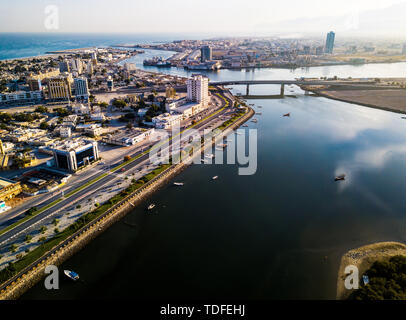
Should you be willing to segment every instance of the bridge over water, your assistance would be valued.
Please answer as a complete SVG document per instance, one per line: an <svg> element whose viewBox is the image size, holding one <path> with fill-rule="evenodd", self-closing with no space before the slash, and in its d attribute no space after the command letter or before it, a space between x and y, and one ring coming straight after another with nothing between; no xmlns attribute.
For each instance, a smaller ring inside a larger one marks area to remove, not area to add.
<svg viewBox="0 0 406 320"><path fill-rule="evenodd" d="M281 85L281 88L279 97L284 97L285 85L295 85L300 86L304 85L311 86L332 86L330 85L339 86L352 86L350 87L360 86L373 85L377 82L369 80L319 80L241 80L237 81L228 81L210 82L210 85L215 86L223 86L242 85L246 85L246 97L250 96L249 93L250 86L255 85Z"/></svg>

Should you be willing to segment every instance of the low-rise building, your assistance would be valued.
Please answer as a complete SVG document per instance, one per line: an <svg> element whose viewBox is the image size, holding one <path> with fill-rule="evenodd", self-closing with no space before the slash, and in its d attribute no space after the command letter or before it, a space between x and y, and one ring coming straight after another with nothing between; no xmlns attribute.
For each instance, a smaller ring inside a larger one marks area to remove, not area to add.
<svg viewBox="0 0 406 320"><path fill-rule="evenodd" d="M147 129L149 130L138 128L133 128L110 135L106 136L103 140L103 142L114 145L125 146L129 146L134 145L149 138L150 136L154 134L155 130L153 129Z"/></svg>
<svg viewBox="0 0 406 320"><path fill-rule="evenodd" d="M166 113L160 115L153 118L152 117L152 122L157 129L169 129L174 126L179 126L183 116L181 114L173 113Z"/></svg>
<svg viewBox="0 0 406 320"><path fill-rule="evenodd" d="M63 126L68 127L75 128L77 123L78 117L77 115L68 115L70 116L66 116L63 120Z"/></svg>
<svg viewBox="0 0 406 320"><path fill-rule="evenodd" d="M72 135L71 127L63 127L59 128L59 133L61 137L66 138L70 138Z"/></svg>
<svg viewBox="0 0 406 320"><path fill-rule="evenodd" d="M0 178L0 201L6 201L11 199L18 195L22 192L22 190L20 182L16 182L5 178Z"/></svg>
<svg viewBox="0 0 406 320"><path fill-rule="evenodd" d="M40 103L43 99L44 98L43 93L43 91L17 91L19 92L7 93L0 93L0 105L10 105L31 104Z"/></svg>
<svg viewBox="0 0 406 320"><path fill-rule="evenodd" d="M81 139L71 140L62 142L52 148L53 153L56 166L61 169L66 170L71 172L75 172L79 169L99 159L98 145L96 141L93 141Z"/></svg>

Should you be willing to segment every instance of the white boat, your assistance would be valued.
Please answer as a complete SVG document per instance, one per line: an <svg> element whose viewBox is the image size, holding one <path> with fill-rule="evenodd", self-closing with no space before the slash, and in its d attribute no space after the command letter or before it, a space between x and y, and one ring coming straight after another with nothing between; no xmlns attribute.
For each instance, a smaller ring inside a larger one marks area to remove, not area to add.
<svg viewBox="0 0 406 320"><path fill-rule="evenodd" d="M218 178L218 176L215 176L211 179L213 180L217 180Z"/></svg>
<svg viewBox="0 0 406 320"><path fill-rule="evenodd" d="M254 120L250 120L252 121L250 122L257 123L258 120L257 119L253 119Z"/></svg>
<svg viewBox="0 0 406 320"><path fill-rule="evenodd" d="M150 210L154 209L156 205L154 204L152 204L148 206L148 210Z"/></svg>
<svg viewBox="0 0 406 320"><path fill-rule="evenodd" d="M177 186L184 186L184 183L180 182L174 182L174 185Z"/></svg>
<svg viewBox="0 0 406 320"><path fill-rule="evenodd" d="M79 275L73 271L68 270L64 270L64 274L68 277L74 281L77 281L79 279Z"/></svg>
<svg viewBox="0 0 406 320"><path fill-rule="evenodd" d="M338 176L335 178L335 181L344 181L346 177L346 176L347 175L343 174Z"/></svg>

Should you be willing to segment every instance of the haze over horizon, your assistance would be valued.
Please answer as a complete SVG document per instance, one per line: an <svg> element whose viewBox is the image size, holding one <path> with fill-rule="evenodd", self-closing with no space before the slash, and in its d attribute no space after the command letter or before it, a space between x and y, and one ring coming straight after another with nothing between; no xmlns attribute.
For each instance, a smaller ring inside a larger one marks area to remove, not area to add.
<svg viewBox="0 0 406 320"><path fill-rule="evenodd" d="M203 34L207 36L266 36L280 34L300 36L306 34L323 34L330 30L334 30L344 36L375 36L406 37L406 20L403 15L406 10L406 0L382 0L333 1L311 0L307 1L293 0L286 2L272 2L265 0L251 0L249 7L244 0L227 1L201 0L190 1L184 0L174 0L169 4L162 0L141 0L137 1L123 0L113 2L102 0L39 1L23 0L12 2L2 0L2 9L0 13L0 31L5 32L49 32L43 24L46 17L45 8L50 5L57 6L59 14L59 29L51 32L92 33L175 33Z"/></svg>

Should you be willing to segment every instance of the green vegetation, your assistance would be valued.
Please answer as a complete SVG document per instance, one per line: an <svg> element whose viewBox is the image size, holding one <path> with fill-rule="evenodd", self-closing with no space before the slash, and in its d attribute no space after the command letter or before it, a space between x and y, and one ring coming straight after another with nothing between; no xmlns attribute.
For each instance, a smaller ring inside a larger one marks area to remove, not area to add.
<svg viewBox="0 0 406 320"><path fill-rule="evenodd" d="M38 106L35 110L35 112L42 113L42 114L47 113L48 113L48 108L43 106Z"/></svg>
<svg viewBox="0 0 406 320"><path fill-rule="evenodd" d="M25 237L25 241L26 243L30 243L33 237L30 235L26 235Z"/></svg>
<svg viewBox="0 0 406 320"><path fill-rule="evenodd" d="M42 244L14 263L10 263L7 267L0 271L0 283L7 280L29 265L37 260L53 248L73 234L85 226L104 213L114 205L123 200L127 196L141 187L147 182L149 181L171 166L171 164L167 164L159 167L149 174L131 184L128 188L119 193L104 204L99 206L93 211L81 217L74 223L61 232L58 228L54 229L55 236L47 240L43 237L39 239ZM10 250L15 250L11 252L17 251L17 246L15 244L11 246Z"/></svg>
<svg viewBox="0 0 406 320"><path fill-rule="evenodd" d="M233 123L240 118L246 113L243 112L238 112L234 114L233 117L223 123L218 129L222 130L224 129Z"/></svg>
<svg viewBox="0 0 406 320"><path fill-rule="evenodd" d="M42 122L40 125L40 129L47 130L49 128L49 124L46 122Z"/></svg>
<svg viewBox="0 0 406 320"><path fill-rule="evenodd" d="M406 300L406 256L395 256L386 261L376 261L366 273L369 278L369 284L365 285L361 285L359 290L354 291L349 298L351 300Z"/></svg>
<svg viewBox="0 0 406 320"><path fill-rule="evenodd" d="M57 115L57 116L62 117L68 116L69 115L69 111L65 108L55 108L54 111Z"/></svg>
<svg viewBox="0 0 406 320"><path fill-rule="evenodd" d="M37 114L25 113L15 113L12 115L11 115L8 113L2 113L4 112L0 113L0 121L3 123L7 124L11 122L11 121L24 122L31 122L33 121L41 118L41 116Z"/></svg>
<svg viewBox="0 0 406 320"><path fill-rule="evenodd" d="M25 212L25 215L28 216L32 216L37 210L37 208L35 207L33 207L31 208Z"/></svg>
<svg viewBox="0 0 406 320"><path fill-rule="evenodd" d="M119 99L115 99L112 103L112 104L114 107L122 109L123 108L127 106L127 103L124 101Z"/></svg>

